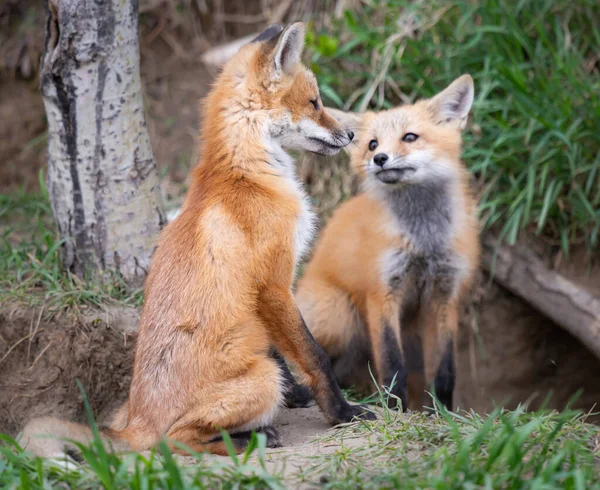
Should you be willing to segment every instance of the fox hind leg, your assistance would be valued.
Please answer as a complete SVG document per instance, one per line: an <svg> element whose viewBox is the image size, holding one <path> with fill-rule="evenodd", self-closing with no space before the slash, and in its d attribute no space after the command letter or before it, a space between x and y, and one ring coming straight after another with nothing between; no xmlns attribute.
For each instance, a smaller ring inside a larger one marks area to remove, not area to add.
<svg viewBox="0 0 600 490"><path fill-rule="evenodd" d="M242 451L246 448L249 443L252 436L252 432L265 434L266 440L266 447L271 448L277 448L282 447L281 439L278 431L271 424L266 426L257 428L252 431L249 430L245 431L230 433L229 435L234 447L238 447ZM210 443L215 443L223 440L222 436L220 435L210 440Z"/></svg>
<svg viewBox="0 0 600 490"><path fill-rule="evenodd" d="M434 382L434 387L435 393L439 401L443 405L449 410L453 410L453 393L455 385L455 377L454 348L454 343L451 338L447 343L442 359L438 368Z"/></svg>
<svg viewBox="0 0 600 490"><path fill-rule="evenodd" d="M249 436L244 438L244 433L250 434L252 430L259 430L270 426L275 413L283 401L283 381L279 367L273 359L266 357L256 360L245 374L219 383L201 391L197 396L198 404L192 408L176 422L166 434L169 439L180 442L198 452L210 452L227 456L227 449L223 441L219 439L220 429L230 431L236 452L243 452L249 440ZM269 429L271 436L272 442L276 437L276 431ZM242 435L234 436L237 432Z"/></svg>
<svg viewBox="0 0 600 490"><path fill-rule="evenodd" d="M342 388L353 388L362 394L367 394L373 391L374 387L369 373L368 366L370 355L370 343L359 314L347 293L325 283L307 278L300 283L296 296L296 301L309 329L317 342L325 351L330 358L336 379Z"/></svg>
<svg viewBox="0 0 600 490"><path fill-rule="evenodd" d="M326 352L332 358L340 357L348 351L353 340L364 335L364 331L357 311L347 293L320 281L306 279L299 284L295 298L302 315L309 329L317 342Z"/></svg>
<svg viewBox="0 0 600 490"><path fill-rule="evenodd" d="M355 334L346 347L339 356L332 358L333 370L340 387L347 389L352 388L357 394L364 395L369 395L375 391L375 387L369 371L369 363L372 358L369 339L363 329Z"/></svg>

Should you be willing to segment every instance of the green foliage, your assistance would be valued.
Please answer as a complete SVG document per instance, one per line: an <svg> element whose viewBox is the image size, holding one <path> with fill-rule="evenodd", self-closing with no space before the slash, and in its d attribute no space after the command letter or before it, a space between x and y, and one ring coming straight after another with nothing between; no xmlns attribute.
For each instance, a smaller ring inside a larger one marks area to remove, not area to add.
<svg viewBox="0 0 600 490"><path fill-rule="evenodd" d="M116 489L150 490L157 489L282 489L281 479L266 472L262 466L256 466L245 462L250 458L251 450L244 454L243 462L222 461L200 454L193 454L193 461L184 464L173 455L165 442L161 442L158 448L146 454L116 454L106 447L97 436L89 446L79 445L84 463L78 464L34 458L23 451L15 441L7 436L0 435L0 488L15 489L43 489L58 488L89 489L103 488L111 490ZM260 445L255 434L252 440L255 448Z"/></svg>
<svg viewBox="0 0 600 490"><path fill-rule="evenodd" d="M567 253L573 244L585 243L590 250L597 249L600 224L600 115L600 81L597 55L600 51L600 3L594 0L521 0L513 2L498 0L469 0L413 2L406 0L370 1L357 11L348 12L325 32L310 35L311 60L327 103L356 110L389 108L405 102L433 95L462 73L470 73L475 79L476 95L471 129L466 134L464 157L470 169L483 185L480 207L485 227L500 225L503 239L513 244L522 230L528 229L557 244ZM339 46L335 54L325 47L339 39Z"/></svg>
<svg viewBox="0 0 600 490"><path fill-rule="evenodd" d="M83 464L79 465L70 460L45 460L26 454L15 440L0 433L0 488L40 489L59 488L85 489L90 488L147 490L160 489L235 489L239 488L276 490L283 488L280 478L270 475L265 469L264 458L266 438L263 434L253 434L241 461L235 453L228 434L223 431L223 435L229 443L230 462L217 460L192 451L183 445L178 445L192 455L193 461L184 466L173 454L166 441L161 440L156 448L147 455L137 454L116 454L102 440L86 396L80 383L78 382L82 395L93 437L89 445L76 443ZM249 458L257 451L259 467L248 463Z"/></svg>
<svg viewBox="0 0 600 490"><path fill-rule="evenodd" d="M161 489L270 489L295 488L300 482L326 489L523 489L600 489L600 456L591 450L593 437L598 437L598 427L586 423L583 415L567 408L562 414L545 410L528 412L521 408L511 411L498 409L488 416L480 416L470 412L452 413L437 405L434 417L421 412L403 413L387 408L388 392L378 391L381 409L377 420L344 424L312 443L321 447L338 446L332 451L318 451L315 456L303 456L303 451L266 452L266 436L254 433L244 454L236 456L230 436L225 432L221 433L229 450L229 459L195 453L181 444L173 443L192 454L190 458L181 459L173 455L166 441L160 441L157 448L144 454L116 454L101 439L85 397L84 401L94 437L89 445L77 444L83 463L32 458L12 438L0 434L0 488L48 489L52 488ZM267 468L266 461L279 457L280 464L293 462L292 469L283 476L273 467Z"/></svg>

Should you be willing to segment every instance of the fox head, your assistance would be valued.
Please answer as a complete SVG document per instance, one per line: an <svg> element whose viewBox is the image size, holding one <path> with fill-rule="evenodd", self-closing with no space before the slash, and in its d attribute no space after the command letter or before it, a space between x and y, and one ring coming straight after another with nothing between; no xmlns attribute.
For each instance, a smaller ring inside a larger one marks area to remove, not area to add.
<svg viewBox="0 0 600 490"><path fill-rule="evenodd" d="M349 144L355 135L327 112L323 106L314 74L301 63L301 56L304 45L305 32L303 23L295 23L285 29L278 25L270 26L251 42L243 47L227 64L217 82L217 90L220 85L225 86L226 107L228 124L234 124L241 119L252 124L262 132L262 136L270 139L286 149L305 150L320 154L333 155Z"/></svg>
<svg viewBox="0 0 600 490"><path fill-rule="evenodd" d="M335 115L358 133L351 152L352 164L356 172L363 178L366 185L387 188L415 184L431 183L461 177L463 170L460 160L461 142L461 130L466 126L466 120L474 98L474 90L473 81L470 75L463 75L454 81L445 89L432 98L377 113L369 112L362 114L348 113L332 110Z"/></svg>

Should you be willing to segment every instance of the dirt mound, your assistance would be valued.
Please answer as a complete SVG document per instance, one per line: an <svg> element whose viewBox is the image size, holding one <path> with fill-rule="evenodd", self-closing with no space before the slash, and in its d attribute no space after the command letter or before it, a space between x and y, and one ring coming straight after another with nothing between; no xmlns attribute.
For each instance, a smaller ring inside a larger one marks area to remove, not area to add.
<svg viewBox="0 0 600 490"><path fill-rule="evenodd" d="M135 330L137 326L135 310L123 310L91 311L79 317L60 316L48 319L42 312L17 310L10 312L3 311L0 315L0 432L15 435L30 417L51 414L77 421L85 421L86 417L76 379L81 381L97 418L101 419L126 399L132 371Z"/></svg>
<svg viewBox="0 0 600 490"><path fill-rule="evenodd" d="M532 410L540 407L549 394L548 408L562 409L578 391L582 390L581 397L572 405L584 411L600 411L600 361L574 337L539 313L523 301L495 284L480 288L482 298L471 316L465 319L459 341L458 373L456 402L461 408L474 410L481 413L492 410L496 404L513 409L520 403L531 401L529 405ZM591 416L590 421L600 422L600 416Z"/></svg>

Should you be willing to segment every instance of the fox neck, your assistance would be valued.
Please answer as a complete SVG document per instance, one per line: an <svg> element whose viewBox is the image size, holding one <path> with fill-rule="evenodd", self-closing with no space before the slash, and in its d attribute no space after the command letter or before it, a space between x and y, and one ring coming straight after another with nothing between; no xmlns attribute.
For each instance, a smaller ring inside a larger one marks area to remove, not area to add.
<svg viewBox="0 0 600 490"><path fill-rule="evenodd" d="M397 221L402 233L407 234L416 249L424 253L430 253L449 248L453 238L460 232L466 211L463 191L460 179L449 179L433 182L428 182L409 185L384 191L383 197Z"/></svg>
<svg viewBox="0 0 600 490"><path fill-rule="evenodd" d="M238 172L244 173L246 177L272 175L295 179L295 169L293 159L282 147L277 138L270 130L272 122L267 111L257 110L252 102L252 94L234 98L216 95L207 100L207 112L203 127L204 161L216 171L225 173Z"/></svg>

